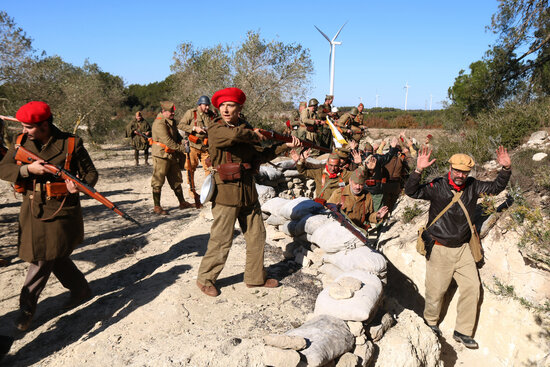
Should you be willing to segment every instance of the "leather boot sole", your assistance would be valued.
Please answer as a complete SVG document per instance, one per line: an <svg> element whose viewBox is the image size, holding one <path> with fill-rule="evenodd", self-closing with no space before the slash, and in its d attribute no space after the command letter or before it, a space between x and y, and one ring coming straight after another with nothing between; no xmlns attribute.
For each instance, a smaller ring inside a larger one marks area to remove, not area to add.
<svg viewBox="0 0 550 367"><path fill-rule="evenodd" d="M270 278L266 280L264 284L258 285L253 285L247 284L245 285L249 288L261 287L270 288L276 288L279 286L279 282L275 279Z"/></svg>
<svg viewBox="0 0 550 367"><path fill-rule="evenodd" d="M219 291L217 290L215 286L209 286L203 285L199 282L197 280L197 283L196 283L199 289L205 294L211 297L216 297L219 295Z"/></svg>
<svg viewBox="0 0 550 367"><path fill-rule="evenodd" d="M155 214L162 215L166 215L169 213L161 207L159 206L155 206L153 211Z"/></svg>

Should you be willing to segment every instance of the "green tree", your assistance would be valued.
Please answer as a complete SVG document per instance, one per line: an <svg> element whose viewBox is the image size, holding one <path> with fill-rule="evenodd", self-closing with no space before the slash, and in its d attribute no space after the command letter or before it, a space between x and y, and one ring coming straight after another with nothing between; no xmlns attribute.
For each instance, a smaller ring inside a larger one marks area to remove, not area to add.
<svg viewBox="0 0 550 367"><path fill-rule="evenodd" d="M10 80L18 71L19 66L32 56L33 52L32 45L31 46L32 41L21 28L17 26L13 18L12 18L4 11L0 11L0 84L4 83Z"/></svg>

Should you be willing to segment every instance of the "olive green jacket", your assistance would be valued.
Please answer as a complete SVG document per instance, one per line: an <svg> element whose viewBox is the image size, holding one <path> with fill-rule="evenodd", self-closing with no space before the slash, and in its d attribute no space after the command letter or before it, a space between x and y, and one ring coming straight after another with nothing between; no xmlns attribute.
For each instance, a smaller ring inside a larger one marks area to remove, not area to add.
<svg viewBox="0 0 550 367"><path fill-rule="evenodd" d="M261 164L270 161L287 149L286 144L267 148L260 147L258 136L253 132L252 128L245 120L239 119L238 123L234 126L227 123L221 118L216 118L210 126L209 131L209 152L213 168L217 169L218 165L228 163L228 153L230 153L232 163L248 163L254 168L242 170L241 179L232 181L222 181L218 172L213 175L216 186L212 201L217 204L235 207L244 207L258 204L258 196L255 184L254 175Z"/></svg>
<svg viewBox="0 0 550 367"><path fill-rule="evenodd" d="M23 195L19 219L19 234L18 241L20 258L26 262L43 261L48 261L69 256L77 245L83 241L84 231L82 213L78 194L69 194L61 209L52 219L45 221L39 220L49 218L62 206L62 199L45 199L44 184L48 181L59 181L55 176L49 175L35 176L29 173L26 164L18 165L14 158L16 150L12 146L0 164L0 179L12 182L18 182L30 188ZM52 164L63 167L66 159L68 138L75 135L63 132L53 126L51 139L44 146L39 147L31 139L24 139L22 146ZM88 153L84 147L81 139L76 137L75 146L70 165L69 171L90 186L94 186L98 178L98 174Z"/></svg>
<svg viewBox="0 0 550 367"><path fill-rule="evenodd" d="M365 228L370 223L375 223L379 220L376 218L377 214L374 210L372 198L370 193L364 191L359 195L354 195L351 191L349 184L344 188L340 188L333 191L328 201L329 203L338 204L342 204L340 211L344 213L356 225L361 228Z"/></svg>
<svg viewBox="0 0 550 367"><path fill-rule="evenodd" d="M131 142L133 147L137 150L143 150L149 147L148 140L137 134L133 132L136 131L141 132L151 138L151 125L145 120L138 121L135 119L131 120L126 127L126 137L131 138Z"/></svg>

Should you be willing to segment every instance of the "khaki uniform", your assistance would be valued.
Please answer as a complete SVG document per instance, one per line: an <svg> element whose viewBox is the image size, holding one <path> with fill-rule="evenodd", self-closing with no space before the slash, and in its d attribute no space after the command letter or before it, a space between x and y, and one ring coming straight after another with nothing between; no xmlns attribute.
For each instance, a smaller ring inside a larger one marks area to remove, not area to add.
<svg viewBox="0 0 550 367"><path fill-rule="evenodd" d="M241 170L241 178L233 181L222 181L218 172L213 175L216 187L212 200L212 213L214 218L207 250L200 265L197 282L207 286L213 286L224 266L231 247L235 222L238 221L246 241L246 262L244 274L244 283L251 285L261 285L265 283L266 275L264 268L264 250L266 234L255 184L254 174L260 163L267 162L286 150L286 146L279 146L275 148L263 148L255 143L259 142L258 138L246 121L241 120L234 126L225 123L223 119L218 118L211 125L209 129L209 150L213 167L230 162L245 164L247 168Z"/></svg>
<svg viewBox="0 0 550 367"><path fill-rule="evenodd" d="M363 114L362 112L357 114L354 120L356 122L360 125L364 125L365 119Z"/></svg>
<svg viewBox="0 0 550 367"><path fill-rule="evenodd" d="M341 204L340 211L344 213L358 227L366 229L369 225L369 223L377 223L376 213L373 207L372 197L369 193L364 191L359 195L354 195L351 191L350 186L347 185L343 188L334 190L328 201L330 203L337 204Z"/></svg>
<svg viewBox="0 0 550 367"><path fill-rule="evenodd" d="M69 258L73 250L83 241L84 231L82 213L78 194L67 194L64 204L62 199L45 199L45 185L47 181L58 181L53 175L34 176L28 172L27 165L18 165L14 158L15 150L12 146L0 164L0 179L12 182L18 182L27 188L23 196L19 219L19 234L18 238L19 256L22 260L31 263L27 277L21 293L20 302L21 309L31 314L34 313L38 299L52 271L62 284L74 294L78 294L88 289L88 285L83 275ZM57 166L64 167L67 155L69 137L75 137L75 144L68 170L92 187L97 182L98 174L80 138L68 133L62 132L52 125L52 135L48 142L42 146L29 139L22 138L22 146L43 159Z"/></svg>
<svg viewBox="0 0 550 367"><path fill-rule="evenodd" d="M316 111L312 111L308 108L305 108L300 115L300 122L301 122L299 130L301 131L302 136L305 136L305 139L318 145L316 134L317 129L317 125L315 120L318 119Z"/></svg>
<svg viewBox="0 0 550 367"><path fill-rule="evenodd" d="M414 166L414 160L410 154L404 154L399 151L385 166L385 175L387 176L387 180L383 187L383 205L387 206L391 213L401 193L403 187L408 175L410 167Z"/></svg>
<svg viewBox="0 0 550 367"><path fill-rule="evenodd" d="M314 179L316 186L315 198L329 199L333 191L340 187L344 187L352 172L347 170L342 171L334 178L330 178L328 173L324 167L311 168L299 161L296 166L299 173L305 175L306 177Z"/></svg>
<svg viewBox="0 0 550 367"><path fill-rule="evenodd" d="M151 127L149 123L144 119L140 121L133 119L126 127L126 137L129 137L131 139L131 143L134 148L135 152L135 160L137 165L139 157L139 150L144 150L144 156L145 162L147 165L149 153L149 141L138 134L134 133L135 130L150 137L151 135Z"/></svg>
<svg viewBox="0 0 550 367"><path fill-rule="evenodd" d="M336 125L344 131L343 135L347 137L351 136L350 135L346 130L351 129L351 124L354 118L353 117L350 113L345 113L336 121Z"/></svg>
<svg viewBox="0 0 550 367"><path fill-rule="evenodd" d="M190 150L187 156L185 167L187 171L187 179L190 191L195 192L194 174L199 162L200 161L205 172L208 175L211 171L207 168L206 161L209 157L207 141L207 134L194 132L193 129L196 126L200 127L206 130L209 126L215 117L215 113L209 110L205 113L203 112L197 107L186 111L178 126L178 128L184 131L189 135L197 136L199 140L195 143L190 140L189 141Z"/></svg>
<svg viewBox="0 0 550 367"><path fill-rule="evenodd" d="M154 193L160 193L166 179L173 190L177 191L181 190L181 185L183 181L181 171L182 164L184 159L185 146L181 143L181 138L178 131L177 126L174 120L166 119L160 112L154 121L152 129L152 138L154 142L152 146L153 166L153 174L151 184ZM166 152L163 146L155 143L156 142L163 144L174 152Z"/></svg>

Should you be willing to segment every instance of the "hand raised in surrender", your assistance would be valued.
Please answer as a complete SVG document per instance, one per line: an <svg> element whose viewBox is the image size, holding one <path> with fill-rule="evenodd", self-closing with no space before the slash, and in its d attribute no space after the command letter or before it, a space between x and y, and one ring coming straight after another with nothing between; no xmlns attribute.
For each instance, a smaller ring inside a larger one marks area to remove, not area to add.
<svg viewBox="0 0 550 367"><path fill-rule="evenodd" d="M434 159L430 161L430 157L432 152L432 150L425 146L423 146L421 150L418 152L417 163L416 169L420 171L432 165L436 160L437 159Z"/></svg>
<svg viewBox="0 0 550 367"><path fill-rule="evenodd" d="M511 169L511 159L508 153L507 149L500 145L496 151L498 163L503 167L507 169Z"/></svg>

